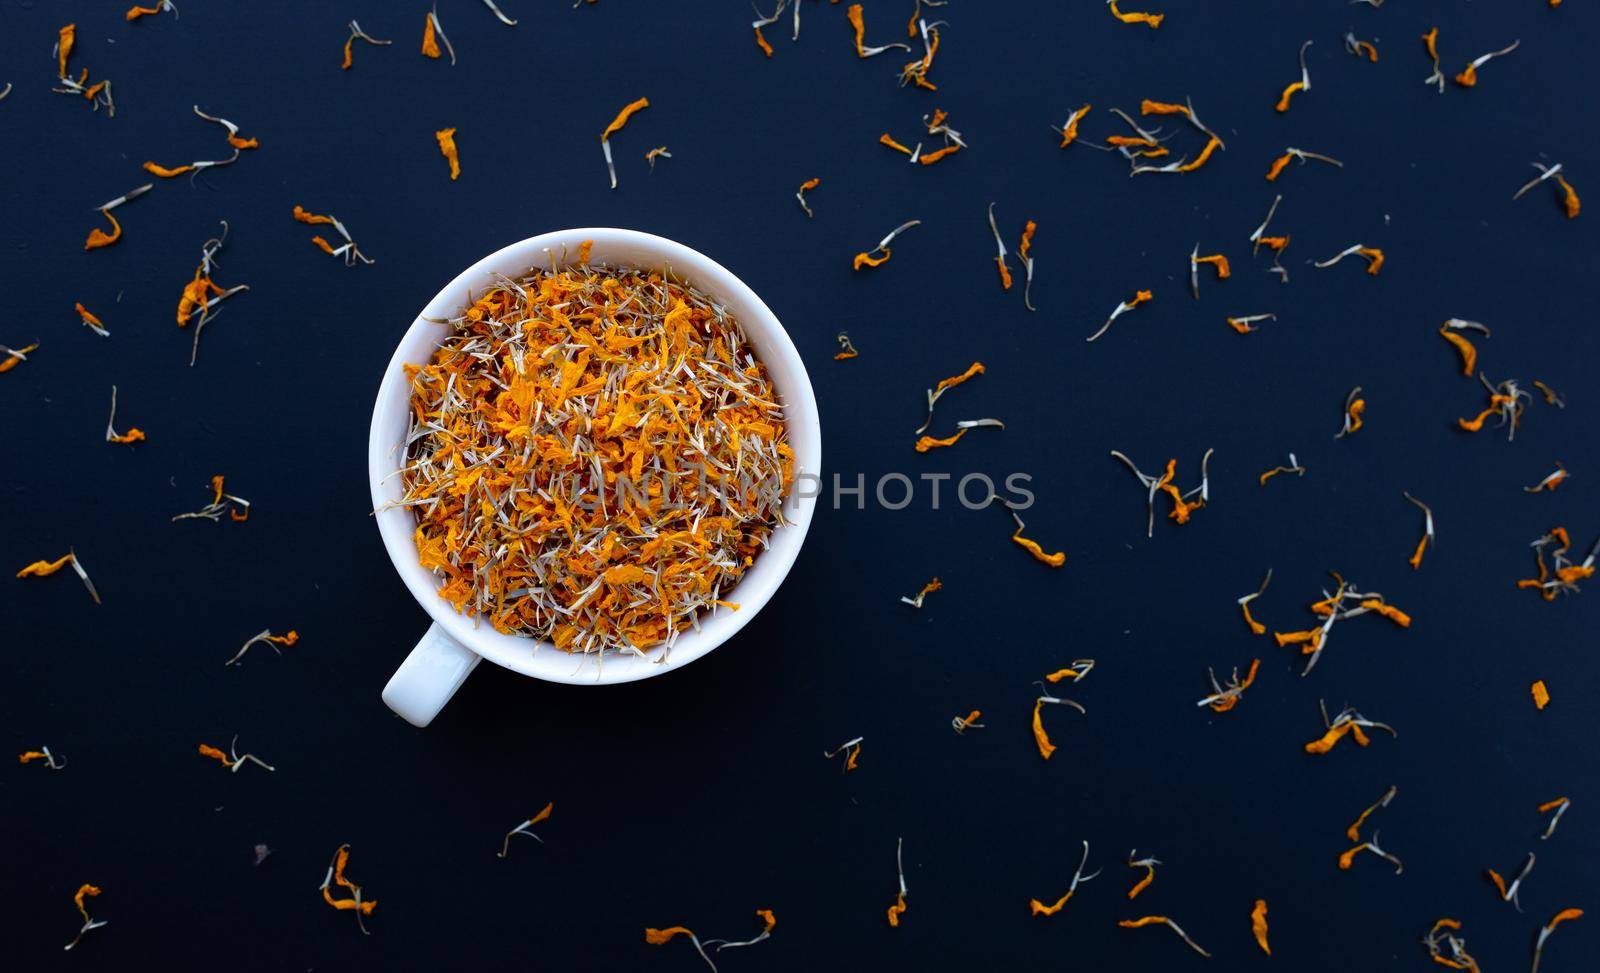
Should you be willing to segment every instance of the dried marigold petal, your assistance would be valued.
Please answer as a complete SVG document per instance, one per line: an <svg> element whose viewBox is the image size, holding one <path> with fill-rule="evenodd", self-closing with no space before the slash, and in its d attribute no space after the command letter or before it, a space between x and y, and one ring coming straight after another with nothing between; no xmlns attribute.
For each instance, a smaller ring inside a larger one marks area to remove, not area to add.
<svg viewBox="0 0 1600 973"><path fill-rule="evenodd" d="M107 234L98 227L91 229L86 241L84 249L91 250L111 245L117 242L122 237L122 229L119 223L109 210L102 210L102 215L111 222L113 229L111 233Z"/></svg>
<svg viewBox="0 0 1600 973"><path fill-rule="evenodd" d="M1213 135L1206 144L1197 158L1191 162L1179 166L1173 171L1188 173L1196 170L1205 164L1216 150L1222 144L1220 139Z"/></svg>
<svg viewBox="0 0 1600 973"><path fill-rule="evenodd" d="M1507 897L1508 893L1507 887L1505 882L1501 875L1493 869L1486 869L1486 875L1496 888L1503 899Z"/></svg>
<svg viewBox="0 0 1600 973"><path fill-rule="evenodd" d="M74 309L79 314L83 324L102 335L108 334L102 321L94 314L84 307L81 302L77 302Z"/></svg>
<svg viewBox="0 0 1600 973"><path fill-rule="evenodd" d="M1108 8L1114 17L1122 23L1131 24L1144 24L1153 29L1158 29L1164 19L1165 14L1154 14L1146 12L1124 12L1119 9L1116 0L1112 0L1108 4Z"/></svg>
<svg viewBox="0 0 1600 973"><path fill-rule="evenodd" d="M225 752L213 746L206 744L200 744L198 747L198 753L203 756L217 760L222 763L225 767L231 767L233 762Z"/></svg>
<svg viewBox="0 0 1600 973"><path fill-rule="evenodd" d="M451 180L455 181L459 176L460 170L458 151L454 138L457 128L451 127L436 131L435 135L442 155L449 162Z"/></svg>
<svg viewBox="0 0 1600 973"><path fill-rule="evenodd" d="M9 371L17 366L19 362L26 360L25 356L38 348L40 343L35 342L21 349L13 349L0 347L0 352L6 357L0 358L0 374Z"/></svg>
<svg viewBox="0 0 1600 973"><path fill-rule="evenodd" d="M868 56L865 52L864 39L865 30L862 4L853 4L847 8L846 16L853 29L855 48L859 57L864 58ZM891 925L895 924L891 915Z"/></svg>
<svg viewBox="0 0 1600 973"><path fill-rule="evenodd" d="M1484 410L1474 418L1470 420L1463 418L1458 418L1458 423L1462 429L1471 432L1477 432L1481 430L1483 423L1488 416L1496 414L1500 411L1498 407L1491 407Z"/></svg>
<svg viewBox="0 0 1600 973"><path fill-rule="evenodd" d="M1412 566L1414 570L1419 570L1422 562L1424 553L1429 541L1428 535L1424 534L1419 540L1416 548L1412 556L1408 559L1408 563Z"/></svg>
<svg viewBox="0 0 1600 973"><path fill-rule="evenodd" d="M1146 865L1147 870L1146 874L1139 879L1127 892L1127 898L1130 900L1134 899L1142 892L1152 884L1155 876L1153 865Z"/></svg>
<svg viewBox="0 0 1600 973"><path fill-rule="evenodd" d="M1181 114L1187 117L1192 117L1190 109L1185 105L1159 102L1144 98L1141 102L1140 110L1142 115L1148 115L1152 114L1161 115Z"/></svg>
<svg viewBox="0 0 1600 973"><path fill-rule="evenodd" d="M963 428L958 430L953 436L945 439L939 439L925 435L919 438L915 444L915 450L919 453L925 453L932 449L952 446L963 437L968 430Z"/></svg>
<svg viewBox="0 0 1600 973"><path fill-rule="evenodd" d="M1360 730L1350 723L1343 723L1331 727L1317 740L1307 743L1304 748L1307 753L1318 754L1326 754L1347 734L1353 729ZM1341 867L1347 868L1350 866L1342 864Z"/></svg>
<svg viewBox="0 0 1600 973"><path fill-rule="evenodd" d="M1288 111L1290 106L1290 101L1293 95L1298 92L1304 90L1304 86L1302 82L1296 81L1287 86L1283 91L1275 107L1278 112L1282 113Z"/></svg>
<svg viewBox="0 0 1600 973"><path fill-rule="evenodd" d="M171 168L165 167L151 161L146 161L142 167L145 171L162 178L172 178L193 171L195 167L191 165L183 165Z"/></svg>
<svg viewBox="0 0 1600 973"><path fill-rule="evenodd" d="M1080 666L1075 665L1059 669L1046 675L1045 678L1048 682L1057 683L1065 679L1076 681L1084 676L1088 670Z"/></svg>
<svg viewBox="0 0 1600 973"><path fill-rule="evenodd" d="M1240 689L1246 689L1250 687L1257 675L1260 662L1259 658L1253 659L1244 679L1240 684Z"/></svg>
<svg viewBox="0 0 1600 973"><path fill-rule="evenodd" d="M637 565L622 564L606 569L602 576L607 583L621 585L633 584L651 580L655 577L652 573Z"/></svg>
<svg viewBox="0 0 1600 973"><path fill-rule="evenodd" d="M359 887L345 876L344 872L349 858L349 849L346 844L337 851L332 872L321 890L327 903L339 911L357 911L360 916L370 915L378 904L376 900L362 900L359 895ZM351 889L353 896L347 899L335 899L331 894L330 885Z"/></svg>
<svg viewBox="0 0 1600 973"><path fill-rule="evenodd" d="M1252 616L1248 602L1240 604L1241 609L1244 619L1253 634L1260 636L1266 634L1267 630L1266 626L1258 621ZM1280 641L1278 646L1282 647L1284 643Z"/></svg>
<svg viewBox="0 0 1600 973"><path fill-rule="evenodd" d="M363 915L370 915L375 909L377 904L376 900L358 902L354 899L337 899L333 898L330 891L325 888L322 892L327 903L339 911L358 911Z"/></svg>
<svg viewBox="0 0 1600 973"><path fill-rule="evenodd" d="M986 370L985 366L980 362L974 361L963 373L940 380L935 387L933 394L936 397L949 388L962 384L975 376L983 374Z"/></svg>
<svg viewBox="0 0 1600 973"><path fill-rule="evenodd" d="M308 224L334 224L335 220L330 216L314 214L297 204L293 207L293 217L296 221Z"/></svg>
<svg viewBox="0 0 1600 973"><path fill-rule="evenodd" d="M1044 699L1037 699L1033 713L1032 729L1041 758L1048 760L1057 748L1052 744L1042 723L1042 717L1041 713Z"/></svg>
<svg viewBox="0 0 1600 973"><path fill-rule="evenodd" d="M1553 930L1563 922L1574 920L1581 918L1584 914L1584 910L1577 908L1565 908L1559 912L1548 922L1544 928L1549 930Z"/></svg>
<svg viewBox="0 0 1600 973"><path fill-rule="evenodd" d="M1441 327L1439 335L1456 347L1462 357L1463 374L1469 377L1474 374L1477 357L1477 351L1473 343L1456 331L1447 327Z"/></svg>
<svg viewBox="0 0 1600 973"><path fill-rule="evenodd" d="M1157 915L1128 920L1119 920L1118 925L1124 928L1139 928L1155 924L1165 925L1177 935L1191 948L1201 955L1208 958L1212 955L1204 949L1184 932L1180 926L1168 917Z"/></svg>
<svg viewBox="0 0 1600 973"><path fill-rule="evenodd" d="M1409 627L1412 620L1410 616L1394 606L1375 599L1368 599L1360 602L1360 607L1370 610L1394 622L1402 627Z"/></svg>
<svg viewBox="0 0 1600 973"><path fill-rule="evenodd" d="M1030 539L1023 537L1019 533L1012 536L1013 542L1025 548L1037 560L1054 568L1060 568L1064 563L1065 557L1064 552L1058 552L1051 554L1046 554L1038 543Z"/></svg>
<svg viewBox="0 0 1600 973"><path fill-rule="evenodd" d="M1364 415L1366 404L1364 398L1356 398L1350 402L1346 410L1349 423L1348 433L1358 432L1364 425Z"/></svg>
<svg viewBox="0 0 1600 973"><path fill-rule="evenodd" d="M1557 181L1563 191L1563 203L1565 212L1569 219L1576 218L1581 213L1581 201L1575 190L1564 177L1557 176Z"/></svg>
<svg viewBox="0 0 1600 973"><path fill-rule="evenodd" d="M434 59L440 58L442 54L437 42L433 16L429 13L425 18L425 26L421 44L421 54Z"/></svg>
<svg viewBox="0 0 1600 973"><path fill-rule="evenodd" d="M1251 913L1251 924L1252 932L1258 945L1267 955L1271 956L1271 951L1268 941L1268 928L1266 919L1268 908L1265 899L1257 899Z"/></svg>
<svg viewBox="0 0 1600 973"><path fill-rule="evenodd" d="M19 570L15 576L18 578L51 576L65 566L72 562L74 556L70 553L52 562L40 560L32 563Z"/></svg>
<svg viewBox="0 0 1600 973"><path fill-rule="evenodd" d="M1060 147L1064 148L1068 146L1078 138L1078 127L1081 121L1091 109L1091 105L1087 103L1080 108L1072 112L1060 131L1062 138Z"/></svg>
<svg viewBox="0 0 1600 973"><path fill-rule="evenodd" d="M622 129L632 115L638 111L649 107L648 98L642 97L625 106L602 133L601 140L605 141L611 135Z"/></svg>
<svg viewBox="0 0 1600 973"><path fill-rule="evenodd" d="M57 52L58 62L58 76L63 77L67 76L67 65L69 56L75 45L75 24L69 24L59 29L58 34Z"/></svg>
<svg viewBox="0 0 1600 973"><path fill-rule="evenodd" d="M1059 912L1075 893L1070 890L1049 906L1036 899L1029 899L1030 915L1037 916L1041 915L1050 916Z"/></svg>
<svg viewBox="0 0 1600 973"><path fill-rule="evenodd" d="M900 143L887 133L883 133L879 139L879 143L907 155L912 155L912 150Z"/></svg>

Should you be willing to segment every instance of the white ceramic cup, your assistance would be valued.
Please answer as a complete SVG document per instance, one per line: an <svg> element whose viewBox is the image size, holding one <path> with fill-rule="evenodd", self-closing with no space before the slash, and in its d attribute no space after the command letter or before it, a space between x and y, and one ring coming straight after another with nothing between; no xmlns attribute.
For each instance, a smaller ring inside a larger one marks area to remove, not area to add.
<svg viewBox="0 0 1600 973"><path fill-rule="evenodd" d="M625 682L651 677L695 661L728 640L756 615L777 589L797 557L814 511L821 461L820 427L814 394L803 361L778 319L753 291L719 263L679 243L638 231L610 228L583 228L550 232L507 246L465 269L427 304L402 338L382 378L371 425L368 464L376 523L394 567L433 623L383 689L383 702L414 726L427 726L483 658L540 680L587 685ZM773 530L768 546L724 599L739 605L738 611L719 609L701 618L698 628L682 631L662 663L663 647L647 651L646 658L615 654L569 654L546 642L500 633L486 622L460 614L438 594L439 579L420 565L414 541L415 519L410 509L388 506L402 497L399 469L405 457L404 440L408 430L410 385L402 366L426 363L450 328L435 321L456 316L469 304L468 294L482 295L496 273L513 277L574 255L584 240L593 240L591 263L672 272L729 310L768 371L784 410L797 478L783 509L787 524Z"/></svg>

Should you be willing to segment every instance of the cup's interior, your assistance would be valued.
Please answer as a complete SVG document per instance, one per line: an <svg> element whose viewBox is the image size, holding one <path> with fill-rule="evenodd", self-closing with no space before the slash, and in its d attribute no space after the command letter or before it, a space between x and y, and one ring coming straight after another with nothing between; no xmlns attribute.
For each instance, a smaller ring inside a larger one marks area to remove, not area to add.
<svg viewBox="0 0 1600 973"><path fill-rule="evenodd" d="M581 684L623 682L646 678L693 661L724 642L747 623L772 595L796 559L814 511L814 491L802 490L801 477L819 475L821 460L820 428L814 394L800 356L779 321L752 290L715 261L683 245L639 231L605 228L587 228L550 232L503 248L464 270L427 305L407 331L383 375L374 412L369 443L369 472L376 520L386 548L404 582L430 616L456 640L496 664L545 680ZM621 654L569 654L546 642L498 633L488 622L459 614L438 594L439 580L419 564L414 543L415 519L409 509L385 506L401 498L400 470L409 420L409 385L402 366L425 363L450 330L448 325L427 320L452 318L492 284L493 273L515 277L534 267L550 267L552 254L558 266L586 240L592 240L591 263L645 269L666 269L725 306L742 327L757 357L765 364L784 410L798 480L783 508L787 523L773 530L769 545L724 599L740 605L738 612L721 609L701 615L698 627L682 631L668 652L662 645L646 651L647 659Z"/></svg>

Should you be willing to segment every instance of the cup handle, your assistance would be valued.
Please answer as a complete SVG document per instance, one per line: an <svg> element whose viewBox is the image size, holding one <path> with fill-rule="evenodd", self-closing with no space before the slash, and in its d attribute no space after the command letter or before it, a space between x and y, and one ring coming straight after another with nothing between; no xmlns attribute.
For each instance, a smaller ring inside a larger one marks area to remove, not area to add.
<svg viewBox="0 0 1600 973"><path fill-rule="evenodd" d="M450 636L435 622L405 659L383 689L382 700L396 713L414 726L426 727L454 695L481 660L480 656Z"/></svg>

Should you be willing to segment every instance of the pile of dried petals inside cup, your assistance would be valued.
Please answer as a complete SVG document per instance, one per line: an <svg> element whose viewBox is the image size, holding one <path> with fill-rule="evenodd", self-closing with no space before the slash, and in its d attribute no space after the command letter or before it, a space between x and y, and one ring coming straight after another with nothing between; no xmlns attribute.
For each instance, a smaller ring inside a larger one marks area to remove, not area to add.
<svg viewBox="0 0 1600 973"><path fill-rule="evenodd" d="M409 366L412 409L401 504L415 510L420 563L443 579L440 594L466 614L486 617L500 631L543 639L571 652L634 652L673 639L713 607L738 608L722 598L764 548L774 527L783 523L781 505L795 472L783 412L767 373L730 313L690 286L657 272L591 267L587 242L565 269L532 270L517 280L503 278L450 323L451 331L426 366Z"/></svg>

